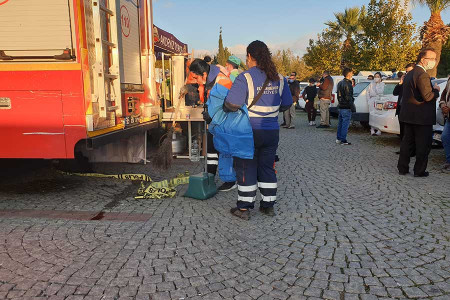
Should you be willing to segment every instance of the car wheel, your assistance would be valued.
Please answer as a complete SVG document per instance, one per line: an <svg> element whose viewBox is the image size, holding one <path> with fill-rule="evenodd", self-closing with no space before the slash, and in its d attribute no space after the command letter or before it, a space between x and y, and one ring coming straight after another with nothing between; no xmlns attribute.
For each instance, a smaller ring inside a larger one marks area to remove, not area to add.
<svg viewBox="0 0 450 300"><path fill-rule="evenodd" d="M361 126L365 128L365 129L369 129L370 127L369 122L365 121L360 121Z"/></svg>

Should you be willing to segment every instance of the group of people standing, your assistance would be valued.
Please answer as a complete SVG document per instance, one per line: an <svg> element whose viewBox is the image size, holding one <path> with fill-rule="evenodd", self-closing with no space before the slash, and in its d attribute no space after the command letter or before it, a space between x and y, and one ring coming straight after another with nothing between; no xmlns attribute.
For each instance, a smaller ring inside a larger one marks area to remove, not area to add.
<svg viewBox="0 0 450 300"><path fill-rule="evenodd" d="M312 78L309 79L309 85L303 89L300 96L300 82L296 78L298 73L292 72L289 77L288 83L292 96L294 104L289 111L284 113L284 122L280 125L285 128L291 129L295 128L293 121L295 114L295 105L301 95L304 100L305 98L305 109L308 114L308 121L310 126L316 126L316 121L315 123L317 112L315 106L315 99L318 98L319 100L321 118L319 126L317 128L330 128L330 122L329 107L331 103L333 87L334 87L334 82L329 71L324 71L319 82Z"/></svg>
<svg viewBox="0 0 450 300"><path fill-rule="evenodd" d="M274 167L279 140L279 131L278 114L283 111L285 121L284 128L294 128L295 108L293 104L299 99L300 89L295 72L291 73L288 80L278 73L267 45L259 40L248 44L246 62L249 70L239 73L236 68L240 63L236 57L229 58L226 68L209 64L201 59L194 60L189 67L192 79L200 85L204 85L208 108L203 118L209 123L220 125L216 118L223 118L224 114L245 114L251 127L251 140L242 140L239 134L233 134L237 129L231 127L213 131L209 139L211 141L207 156L213 167L207 171L215 174L220 155L216 139L223 131L230 135L230 145L240 140L240 145L251 150L251 157L244 157L238 151L232 155L232 167L235 173L235 181L224 183L220 190L231 190L237 186L238 197L236 206L229 211L233 215L248 221L250 217L250 209L254 208L258 188L262 197L259 208L262 213L271 216L275 215L274 207L277 197L277 177ZM398 73L400 82L395 91L399 96L398 114L402 129L402 141L397 169L401 175L408 174L410 157L415 154L414 176L419 177L429 176L426 169L432 138L432 127L436 120L435 102L439 95L439 87L431 85L430 77L426 71L433 68L436 57L435 50L426 49L420 52L416 65L412 64L406 66L406 74ZM312 78L302 94L306 102L309 125L315 125L315 113L314 99L318 97L320 102L321 122L318 128L329 128L329 110L334 82L329 72L325 71L317 84ZM352 115L355 110L353 91L354 82L352 70L346 67L343 71L344 79L339 82L336 90L339 112L339 117L336 144L349 145L347 134ZM376 73L368 93L369 102L384 90L380 73ZM443 137L447 161L446 167L450 170L450 126L448 121L445 126ZM448 118L450 109L450 80L441 98L442 113ZM372 128L371 134L377 134L376 130Z"/></svg>
<svg viewBox="0 0 450 300"><path fill-rule="evenodd" d="M436 53L434 49L428 48L422 50L419 54L416 62L406 65L404 75L402 71L396 74L400 81L395 88L393 94L398 97L396 113L399 117L401 144L397 167L400 175L405 175L409 173L410 158L415 155L416 159L413 171L415 177L426 177L430 175L427 169L428 160L433 138L433 127L436 123L436 101L439 97L440 89L437 85L432 85L431 78L427 72L435 67L436 59ZM345 78L338 84L337 91L339 114L339 120L336 143L348 145L350 144L346 139L347 132L354 106L353 91L351 81L352 73L350 69L344 69L343 74ZM447 120L445 124L442 139L446 155L446 162L442 169L450 172L450 125L448 121L450 108L450 78L441 96L440 106L443 116ZM385 88L380 71L373 75L373 82L368 86L367 97L369 111L375 107L374 103L383 92ZM378 129L371 127L371 135L380 135L381 133Z"/></svg>
<svg viewBox="0 0 450 300"><path fill-rule="evenodd" d="M250 209L254 209L258 188L262 198L259 208L262 213L271 216L275 215L274 207L278 187L276 173L274 167L279 140L279 129L278 116L280 112L290 111L293 102L293 98L287 80L278 73L270 52L266 44L260 41L254 41L248 45L246 59L247 70L236 76L233 83L228 72L219 66L207 64L203 59L194 59L189 68L194 80L206 87L205 92L207 96L207 113L204 114L204 118L210 125L209 131L213 134L212 147L218 149L208 149L208 160L215 154L220 153L220 145L216 142L225 138L230 145L239 145L243 148L251 149L252 154L251 158L241 155L243 149L237 149L232 155L235 174L237 183L238 197L236 206L230 210L230 214L245 220L250 219ZM239 114L245 114L251 128L252 140L247 140L234 132L239 132L239 128L230 127L217 129L220 125L227 123L217 119L226 118L225 114L230 114L245 123L238 123L245 127L246 117L239 119ZM215 169L210 171L215 173Z"/></svg>

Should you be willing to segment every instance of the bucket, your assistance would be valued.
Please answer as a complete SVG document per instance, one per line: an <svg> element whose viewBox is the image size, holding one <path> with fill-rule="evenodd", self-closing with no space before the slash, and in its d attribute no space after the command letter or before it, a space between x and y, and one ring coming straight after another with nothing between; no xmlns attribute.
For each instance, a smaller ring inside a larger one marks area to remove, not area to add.
<svg viewBox="0 0 450 300"><path fill-rule="evenodd" d="M187 138L180 133L176 132L174 132L172 136L172 152L175 154L179 154L183 153L186 149L187 142Z"/></svg>

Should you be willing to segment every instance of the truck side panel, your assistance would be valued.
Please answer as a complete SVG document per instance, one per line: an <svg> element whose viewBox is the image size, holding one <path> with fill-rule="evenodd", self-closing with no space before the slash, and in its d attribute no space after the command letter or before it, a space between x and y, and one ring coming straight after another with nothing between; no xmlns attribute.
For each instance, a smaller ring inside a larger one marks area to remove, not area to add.
<svg viewBox="0 0 450 300"><path fill-rule="evenodd" d="M51 90L26 90L22 91L0 91L0 95L5 93L11 101L11 105L10 109L4 109L0 110L0 117L2 124L2 136L3 144L8 146L2 148L0 151L5 152L2 156L8 158L21 157L40 158L43 156L53 157L61 153L65 153L65 144L63 120L63 113L61 91Z"/></svg>
<svg viewBox="0 0 450 300"><path fill-rule="evenodd" d="M9 99L10 107L1 107L0 112L0 125L1 130L0 138L5 147L0 147L0 158L73 158L75 144L80 140L86 138L86 131L82 83L80 70L48 70L46 71L20 71L0 72L0 98ZM80 68L80 64L61 64L59 68ZM0 71L8 67L14 69L13 65L1 66ZM41 69L46 67L40 65ZM49 67L54 68L53 64Z"/></svg>

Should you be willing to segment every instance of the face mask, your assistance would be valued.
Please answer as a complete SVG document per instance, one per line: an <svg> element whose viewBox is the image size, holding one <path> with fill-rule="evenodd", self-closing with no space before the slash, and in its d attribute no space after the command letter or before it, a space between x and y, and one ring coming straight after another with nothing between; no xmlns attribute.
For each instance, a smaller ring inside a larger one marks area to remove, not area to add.
<svg viewBox="0 0 450 300"><path fill-rule="evenodd" d="M425 69L430 70L434 68L436 64L436 61L429 61L427 65L426 64Z"/></svg>
<svg viewBox="0 0 450 300"><path fill-rule="evenodd" d="M293 83L295 81L293 79L289 79L288 81L289 83Z"/></svg>
<svg viewBox="0 0 450 300"><path fill-rule="evenodd" d="M374 78L374 81L377 83L381 82L381 78Z"/></svg>

